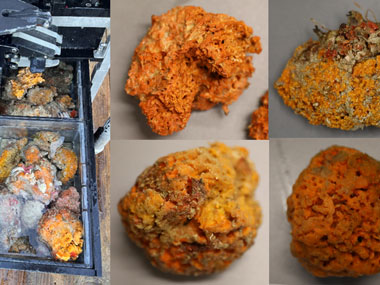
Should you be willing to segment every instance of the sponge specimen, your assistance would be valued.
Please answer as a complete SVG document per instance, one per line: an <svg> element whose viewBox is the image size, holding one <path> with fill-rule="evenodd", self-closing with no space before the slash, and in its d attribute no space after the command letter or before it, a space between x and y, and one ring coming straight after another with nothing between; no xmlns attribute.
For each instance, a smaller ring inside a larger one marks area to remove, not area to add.
<svg viewBox="0 0 380 285"><path fill-rule="evenodd" d="M380 162L357 150L345 147L333 146L319 153L313 158L308 166L300 175L293 187L293 192L287 201L288 205L287 215L292 228L291 252L307 270L318 277L337 276L356 276L377 274L380 270Z"/></svg>
<svg viewBox="0 0 380 285"><path fill-rule="evenodd" d="M152 26L135 51L125 89L128 94L138 97L140 101L139 105L153 131L160 135L168 135L181 130L185 127L190 117L192 110L208 110L217 104L221 104L225 113L228 114L228 105L236 101L243 91L249 85L248 78L253 74L252 57L246 53L261 53L260 38L252 35L254 30L229 15L208 13L201 8L188 6L189 7L177 7L160 16L152 16Z"/></svg>
<svg viewBox="0 0 380 285"><path fill-rule="evenodd" d="M258 176L252 163L249 159L247 150L241 147L235 147L231 148L221 143L217 143L208 148L203 147L175 153L161 158L152 166L147 168L137 179L136 183L131 190L119 203L118 207L122 220L130 238L139 246L144 248L153 265L166 272L183 275L195 275L210 274L224 269L245 252L254 242L258 227L261 222L261 208L253 198L253 194L258 182Z"/></svg>
<svg viewBox="0 0 380 285"><path fill-rule="evenodd" d="M248 125L249 136L254 139L259 140L268 140L269 138L269 92L267 91L262 97L260 101L261 105L258 109L253 112L251 118L251 122L249 126Z"/></svg>
<svg viewBox="0 0 380 285"><path fill-rule="evenodd" d="M318 40L310 40L296 49L293 56L289 61L281 76L275 85L285 104L292 108L296 113L308 119L310 124L317 125L321 124L331 128L338 128L344 130L354 130L370 126L380 126L380 23L375 23L364 18L359 12L351 11L348 15L348 23L340 26L338 30L322 32L317 26L315 30L319 38Z"/></svg>

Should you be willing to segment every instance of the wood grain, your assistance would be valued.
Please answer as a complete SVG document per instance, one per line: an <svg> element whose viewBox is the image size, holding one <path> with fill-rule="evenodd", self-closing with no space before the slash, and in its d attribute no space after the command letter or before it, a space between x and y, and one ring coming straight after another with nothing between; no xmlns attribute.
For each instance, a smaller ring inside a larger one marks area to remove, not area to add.
<svg viewBox="0 0 380 285"><path fill-rule="evenodd" d="M103 277L101 278L43 273L0 269L0 285L41 284L67 285L72 284L110 284L110 196L110 144L108 144L103 152L96 156L97 178L97 184L99 197L101 241L102 253ZM93 103L93 118L94 132L99 127L104 125L105 121L110 117L110 82L108 73Z"/></svg>

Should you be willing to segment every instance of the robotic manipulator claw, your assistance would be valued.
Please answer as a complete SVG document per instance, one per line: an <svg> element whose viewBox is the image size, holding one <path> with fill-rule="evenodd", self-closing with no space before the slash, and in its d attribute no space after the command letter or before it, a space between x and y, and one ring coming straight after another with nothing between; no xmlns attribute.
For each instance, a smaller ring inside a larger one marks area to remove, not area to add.
<svg viewBox="0 0 380 285"><path fill-rule="evenodd" d="M21 67L30 67L31 73L43 72L46 67L58 66L59 60L55 58L61 54L62 36L57 33L57 28L51 25L52 18L50 12L44 12L32 5L19 0L0 0L0 77L7 76L10 71Z"/></svg>

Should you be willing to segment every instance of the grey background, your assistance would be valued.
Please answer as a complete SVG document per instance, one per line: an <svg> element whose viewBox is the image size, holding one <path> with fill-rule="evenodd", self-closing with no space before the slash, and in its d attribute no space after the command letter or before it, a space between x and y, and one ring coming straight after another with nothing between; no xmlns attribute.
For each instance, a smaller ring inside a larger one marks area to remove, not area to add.
<svg viewBox="0 0 380 285"><path fill-rule="evenodd" d="M260 98L268 88L268 0L209 0L205 1L199 0L137 0L112 0L112 9L111 13L112 21L111 100L112 122L112 139L245 139L247 135L247 129L252 111L258 107ZM201 6L208 12L228 14L252 27L255 35L260 36L263 48L262 54L254 54L253 64L256 69L250 81L250 87L244 91L240 98L230 106L230 113L226 117L219 106L207 111L197 111L193 113L185 129L170 136L162 137L152 132L138 106L138 99L125 94L124 87L133 54L135 49L150 27L152 14L159 15L176 6L189 6L187 5Z"/></svg>
<svg viewBox="0 0 380 285"><path fill-rule="evenodd" d="M291 235L290 234L290 226L286 218L287 205L286 200L292 191L292 187L302 170L306 168L312 157L322 150L334 145L340 145L354 148L367 154L378 160L380 159L380 139L365 139L271 139L270 144L270 235L270 284L290 284L294 285L315 284L380 284L380 275L356 278L316 278L305 270L300 264L297 259L292 256L290 250Z"/></svg>
<svg viewBox="0 0 380 285"><path fill-rule="evenodd" d="M296 47L302 44L311 38L317 39L313 31L314 25L309 18L313 18L319 23L324 25L330 29L337 29L341 23L346 22L346 14L351 10L360 10L354 5L352 0L270 0L269 3L269 40L270 44L269 51L270 55L269 62L269 82L270 104L269 123L270 137L339 137L380 137L380 128L371 127L363 130L351 131L345 131L338 129L334 129L323 126L314 126L308 123L307 119L300 115L296 115L291 108L285 105L273 86L274 82L280 77L282 72L293 53ZM377 14L378 20L380 20L380 9L379 0L355 0L364 10L371 9Z"/></svg>
<svg viewBox="0 0 380 285"><path fill-rule="evenodd" d="M230 141L224 142L230 146L244 146L249 150L251 159L254 163L260 178L258 187L255 192L255 198L259 201L263 215L263 222L258 231L255 243L246 253L223 272L209 277L178 277L161 273L151 265L140 248L136 247L128 238L117 210L117 203L130 189L134 184L137 177L145 168L153 164L158 158L173 152L208 145L206 141L156 141L152 140L138 141L124 141L112 140L111 145L111 154L112 158L111 165L111 257L111 283L117 285L159 285L170 284L245 285L250 285L254 284L261 285L269 283L269 141Z"/></svg>

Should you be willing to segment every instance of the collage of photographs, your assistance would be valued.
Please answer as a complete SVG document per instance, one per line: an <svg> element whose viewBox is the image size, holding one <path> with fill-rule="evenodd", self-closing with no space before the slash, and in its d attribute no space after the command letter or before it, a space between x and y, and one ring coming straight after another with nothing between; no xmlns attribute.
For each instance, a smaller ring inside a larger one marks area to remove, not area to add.
<svg viewBox="0 0 380 285"><path fill-rule="evenodd" d="M86 284L145 285L313 285L371 285L380 284L380 0L0 0L0 285L69 285Z"/></svg>

